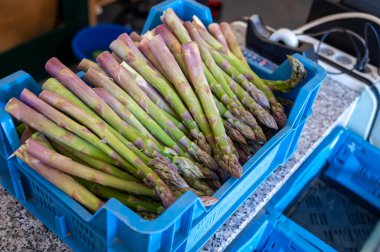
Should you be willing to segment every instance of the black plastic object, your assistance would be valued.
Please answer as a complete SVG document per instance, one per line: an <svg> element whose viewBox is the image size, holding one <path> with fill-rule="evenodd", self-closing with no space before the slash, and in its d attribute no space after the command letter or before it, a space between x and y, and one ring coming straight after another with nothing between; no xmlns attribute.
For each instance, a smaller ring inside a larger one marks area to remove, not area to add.
<svg viewBox="0 0 380 252"><path fill-rule="evenodd" d="M285 55L291 55L295 53L298 53L312 60L316 61L317 57L312 44L305 42L300 42L299 47L297 48L293 48L278 42L271 41L268 37L272 34L266 27L259 15L252 15L248 21L248 24L246 36L246 47L253 50L261 55L266 58L278 64L282 62L287 59Z"/></svg>

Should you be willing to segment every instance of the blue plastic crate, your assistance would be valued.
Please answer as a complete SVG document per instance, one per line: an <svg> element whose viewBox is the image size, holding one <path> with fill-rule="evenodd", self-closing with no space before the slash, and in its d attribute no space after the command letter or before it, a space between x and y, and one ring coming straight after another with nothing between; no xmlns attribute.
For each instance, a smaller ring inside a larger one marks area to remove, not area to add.
<svg viewBox="0 0 380 252"><path fill-rule="evenodd" d="M197 251L270 174L277 167L287 161L294 152L302 130L311 112L311 108L321 84L326 77L325 71L315 63L299 55L295 55L304 65L308 73L306 80L286 96L294 101L286 126L277 133L243 166L243 176L239 179L231 178L213 195L219 199L218 203L211 207L205 208L197 196L191 192L186 193L154 221L145 221L128 208L113 198L94 214L90 213L80 205L54 186L47 182L37 173L20 160L15 158L7 159L13 151L20 147L13 120L7 113L0 109L1 164L0 171L0 182L9 191L30 211L74 250L81 251ZM40 87L26 72L20 71L0 81L0 103L2 108L10 98L19 96L23 88L27 87L37 94L40 92ZM158 6L173 7L179 13L181 18L185 20L191 18L193 14L200 16L208 23L212 22L208 9L192 1L168 1ZM252 68L264 78L273 79L290 76L291 71L288 62L284 62L272 75L265 71L258 65L251 64ZM152 20L151 16L159 14L158 7L154 7L148 20ZM147 27L152 27L151 21L147 21Z"/></svg>
<svg viewBox="0 0 380 252"><path fill-rule="evenodd" d="M239 237L231 244L227 251L284 251L303 252L326 251L359 251L375 228L380 219L380 169L376 160L380 160L380 150L376 148L355 134L342 128L338 127L327 137L298 170L269 202L262 214L249 224Z"/></svg>

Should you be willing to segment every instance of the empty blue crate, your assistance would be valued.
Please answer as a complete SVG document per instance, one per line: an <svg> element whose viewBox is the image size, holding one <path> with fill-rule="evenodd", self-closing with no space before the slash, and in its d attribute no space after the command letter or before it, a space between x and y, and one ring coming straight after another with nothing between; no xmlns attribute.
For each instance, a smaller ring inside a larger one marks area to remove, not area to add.
<svg viewBox="0 0 380 252"><path fill-rule="evenodd" d="M16 158L7 159L20 145L15 128L15 124L10 115L2 110L10 98L19 96L23 88L28 88L38 95L41 87L26 73L21 71L0 80L0 118L1 122L0 137L1 141L0 152L0 184L10 192L35 216L72 248L77 251L195 251L199 249L268 176L275 168L287 161L294 152L302 130L311 112L311 108L321 84L326 77L325 71L315 63L299 55L295 55L304 65L308 73L307 78L294 90L284 96L294 101L293 107L287 111L288 119L286 126L273 136L243 167L243 176L239 179L231 178L213 195L220 200L213 206L205 208L197 196L191 192L185 194L155 220L151 221L144 220L114 198L110 200L100 209L96 213L92 214L57 188L49 183L20 160ZM193 14L199 16L206 24L212 22L209 9L193 1L168 1L154 7L150 13L146 26L150 29L159 24L159 17L164 9L171 7L176 11L183 20L190 20ZM284 78L290 76L291 72L289 62L284 62L278 69L271 74L262 70L258 65L251 63L252 69L265 78L272 79Z"/></svg>
<svg viewBox="0 0 380 252"><path fill-rule="evenodd" d="M374 160L380 160L380 150L353 133L342 128L338 127L328 136L297 171L271 200L262 212L260 216L255 219L230 246L228 251L286 251L299 252L334 251L374 251L380 239L380 175L379 164Z"/></svg>

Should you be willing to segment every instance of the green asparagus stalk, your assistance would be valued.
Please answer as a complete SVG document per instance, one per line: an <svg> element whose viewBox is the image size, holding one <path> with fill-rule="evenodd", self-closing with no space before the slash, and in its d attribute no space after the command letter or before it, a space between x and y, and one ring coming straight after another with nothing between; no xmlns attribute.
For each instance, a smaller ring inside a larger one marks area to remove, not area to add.
<svg viewBox="0 0 380 252"><path fill-rule="evenodd" d="M182 54L190 76L195 89L204 109L214 135L217 145L221 152L222 158L219 162L225 163L230 174L235 177L240 177L242 173L242 169L236 156L232 153L231 148L227 140L227 136L223 125L223 121L219 114L219 112L214 101L212 94L202 67L202 61L198 47L195 42L190 42L182 45Z"/></svg>
<svg viewBox="0 0 380 252"><path fill-rule="evenodd" d="M156 70L151 67L140 59L122 42L118 40L114 40L110 46L113 51L136 70L150 83L163 95L165 99L176 112L186 126L190 131L191 134L194 139L198 139L201 132L187 109L182 102L179 96L168 81Z"/></svg>
<svg viewBox="0 0 380 252"><path fill-rule="evenodd" d="M238 58L220 43L203 27L198 25L194 21L194 25L202 38L209 45L209 49L211 54L214 59L223 70L229 73L245 90L262 106L269 109L270 105L268 99L265 94L252 83L243 75L241 76L238 71L242 66L250 68L249 66L245 66Z"/></svg>
<svg viewBox="0 0 380 252"><path fill-rule="evenodd" d="M219 24L215 23L213 23L209 25L208 28L210 32L219 43L223 45L223 50L226 51L228 50L228 45L223 33Z"/></svg>
<svg viewBox="0 0 380 252"><path fill-rule="evenodd" d="M228 47L233 54L244 64L248 67L250 67L249 66L239 46L235 36L229 23L223 22L219 24L221 30L227 43ZM210 32L211 30L209 26Z"/></svg>
<svg viewBox="0 0 380 252"><path fill-rule="evenodd" d="M230 123L234 125L234 127L240 131L247 140L257 141L262 143L266 142L266 138L264 133L260 127L256 123L256 127L252 129L252 128L243 122L238 119L229 111L227 109L214 95L214 100L222 117Z"/></svg>
<svg viewBox="0 0 380 252"><path fill-rule="evenodd" d="M21 137L21 136L28 126L26 124L22 123L20 123L20 124L16 126L16 131L19 137Z"/></svg>
<svg viewBox="0 0 380 252"><path fill-rule="evenodd" d="M182 71L185 75L187 79L191 79L190 78L187 71L186 66L183 60L181 52L181 45L179 41L177 39L167 28L164 24L157 26L154 30L154 34L156 35L160 35L164 42L176 59Z"/></svg>
<svg viewBox="0 0 380 252"><path fill-rule="evenodd" d="M238 85L236 83L228 74L224 73L223 74L229 85L234 91L239 99L248 110L264 125L270 128L277 129L278 127L275 120L274 119L269 113L258 104L255 101L245 90Z"/></svg>
<svg viewBox="0 0 380 252"><path fill-rule="evenodd" d="M214 95L218 97L229 110L237 116L240 116L242 112L242 108L229 96L228 95L223 88L217 81L212 74L208 68L203 63L203 67L206 78Z"/></svg>
<svg viewBox="0 0 380 252"><path fill-rule="evenodd" d="M140 158L145 164L149 163L150 158L138 149L130 142L127 140L123 141L115 135L113 133L102 119L93 117L88 113L68 100L54 93L47 90L45 90L40 94L40 98L54 107L59 110L60 110L69 115L79 122L93 131L100 137L105 141L107 141L112 146L120 143L124 144L123 148L127 148ZM117 138L117 143L110 142L111 140ZM127 169L131 166L125 164L123 167Z"/></svg>
<svg viewBox="0 0 380 252"><path fill-rule="evenodd" d="M203 60L205 64L215 76L220 85L222 85L226 93L233 99L234 99L237 104L241 104L235 95L231 88L228 84L223 75L224 73L216 64L208 51L205 47L201 47L201 55ZM184 42L188 42L191 41L190 36L187 31L184 27L177 26L175 27L170 27L173 31L177 28L176 32L177 37L181 37ZM244 113L242 119L252 127L257 127L256 120L251 116L249 116L249 113ZM179 21L178 17L171 11L168 11L163 14L170 18L163 18L164 23L166 19L175 20ZM201 43L203 42L200 38L195 29L192 29L194 38L197 42ZM173 44L175 43L173 38L171 38L168 32L162 32L163 36ZM168 25L175 25L176 22L171 21ZM236 89L236 85L232 85L232 88ZM248 95L246 92L244 95ZM211 80L209 75L209 79ZM207 69L206 72L207 75Z"/></svg>
<svg viewBox="0 0 380 252"><path fill-rule="evenodd" d="M82 179L78 179L80 183L84 185L86 188L99 197L106 199L114 198L120 201L120 202L136 211L141 212L145 212L158 214L162 213L165 209L161 205L156 203L143 200L132 195L127 194L121 191L117 190L104 186L94 183Z"/></svg>
<svg viewBox="0 0 380 252"><path fill-rule="evenodd" d="M228 103L228 99L229 98L224 98L223 90L220 89L217 82L222 85L224 90L235 102L239 107L240 118L250 125L253 128L258 126L254 117L248 112L243 108L236 96L229 86L223 75L224 72L218 67L207 50L201 50L201 55L205 63L203 66L206 76L211 84L211 88L215 88L214 92L221 98ZM161 35L165 42L171 50L177 57L178 62L183 62L182 57L177 55L181 54L180 44L174 35L163 25L162 25L155 29L156 33ZM190 35L188 34L187 30L183 28L177 31L178 36L182 37L184 42L188 42L191 41ZM173 19L179 18L169 12L163 15L173 16ZM212 76L207 68L209 68L216 76L217 80ZM183 63L179 65L185 65ZM185 69L184 72L188 72ZM231 100L229 102L231 105ZM165 19L162 20L165 22Z"/></svg>
<svg viewBox="0 0 380 252"><path fill-rule="evenodd" d="M132 32L130 35L131 39L135 42L140 42L142 39L142 37L138 34L136 32Z"/></svg>
<svg viewBox="0 0 380 252"><path fill-rule="evenodd" d="M16 156L26 163L48 181L69 195L69 196L83 205L92 212L96 212L104 203L94 195L82 186L69 176L64 173L44 164L37 159L32 157L26 152L26 146L21 146L16 152Z"/></svg>
<svg viewBox="0 0 380 252"><path fill-rule="evenodd" d="M92 61L85 58L81 60L81 61L78 65L78 69L85 72L90 68L92 68L105 75L105 76L109 76L108 75L99 65Z"/></svg>
<svg viewBox="0 0 380 252"><path fill-rule="evenodd" d="M175 113L166 102L159 94L156 90L155 90L140 76L134 76L138 80L139 86L144 86L144 92L146 92L150 99L152 96L155 100L151 100L156 103L160 108L164 109L167 114L176 125L181 128L182 131L186 132L187 130L185 126L174 117ZM112 97L106 96L107 97L102 97L106 102L122 119L141 132L149 136L150 134L142 124L136 119L134 115L130 113L130 111L122 106L113 99L106 99ZM91 61L90 60L91 64L83 63L84 59L78 67L81 71L87 72L91 67L98 72L103 74L108 77L109 77L107 73L97 64ZM136 73L135 71L126 64L122 64L130 71ZM108 95L108 91L107 93L103 95Z"/></svg>
<svg viewBox="0 0 380 252"><path fill-rule="evenodd" d="M127 33L123 33L117 38L121 41L132 50L135 55L140 59L151 66L153 65L151 63L144 55L135 45L132 40Z"/></svg>
<svg viewBox="0 0 380 252"><path fill-rule="evenodd" d="M53 150L55 149L49 141L44 135L39 132L35 132L31 137L33 139L37 141L44 146L48 148Z"/></svg>
<svg viewBox="0 0 380 252"><path fill-rule="evenodd" d="M130 66L127 63L123 62L121 66L125 67L131 77L136 83L147 95L156 105L170 114L174 117L178 119L178 115L176 113L165 100L157 90L152 87L141 75Z"/></svg>
<svg viewBox="0 0 380 252"><path fill-rule="evenodd" d="M219 178L215 171L212 170L208 168L201 164L197 163L196 164L196 165L201 171L203 175L203 178L207 179L218 180ZM189 176L184 176L187 177Z"/></svg>
<svg viewBox="0 0 380 252"><path fill-rule="evenodd" d="M166 45L160 36L160 34L148 41L148 45L153 55L160 65L161 65L165 75L174 86L189 109L191 114L201 130L204 135L199 135L195 142L200 146L205 146L201 149L207 150L210 154L209 148L210 149L205 140L204 137L205 136L209 144L214 144L213 135L205 114L199 101L191 86L188 82L185 75L183 73L175 58L171 53Z"/></svg>
<svg viewBox="0 0 380 252"><path fill-rule="evenodd" d="M291 89L295 88L306 76L306 71L302 63L297 60L297 59L293 57L288 55L288 59L290 63L290 65L292 69L292 73L290 79L284 80L279 80L275 81L271 80L263 80L266 85L269 86L272 91L279 91L284 93L287 92L291 91Z"/></svg>
<svg viewBox="0 0 380 252"><path fill-rule="evenodd" d="M148 98L160 108L162 109L162 113L163 113L168 117L169 117L172 122L185 133L188 133L188 131L186 127L174 116L170 113L168 112L155 102L151 99L150 98L150 97L147 93ZM122 65L124 67L130 67L124 61ZM167 102L164 99L165 103ZM114 98L113 98L114 100L116 99ZM118 111L115 112L118 113ZM131 77L133 80L132 76ZM143 90L145 93L144 89ZM106 102L108 103L107 100ZM111 104L110 105L112 108ZM109 93L108 91L107 93ZM150 136L150 133L149 134Z"/></svg>
<svg viewBox="0 0 380 252"><path fill-rule="evenodd" d="M64 85L73 92L80 98L115 129L129 140L135 144L137 148L141 149L148 155L153 157L159 155L160 151L162 151L156 143L123 121L97 94L74 73L60 62L57 58L51 58L45 65L46 70L53 76L58 78L61 82Z"/></svg>
<svg viewBox="0 0 380 252"><path fill-rule="evenodd" d="M280 128L284 127L286 120L286 115L281 104L277 102L275 97L271 90L256 73L254 73L250 67L240 61L234 54L230 53L224 53L220 51L218 53L212 48L210 50L213 55L214 59L221 62L227 62L231 65L230 69L234 69L244 76L248 81L254 83L254 85L263 92L269 101L270 107L277 122ZM230 71L227 66L225 71ZM260 102L260 104L264 106L264 103ZM221 57L226 60L218 59Z"/></svg>
<svg viewBox="0 0 380 252"><path fill-rule="evenodd" d="M43 146L33 139L29 139L26 144L26 150L29 155L39 160L43 163L56 169L68 174L82 178L86 180L92 181L99 184L109 186L113 188L140 195L152 196L156 195L154 190L145 186L145 185L138 183L124 180L99 171L71 160L71 159L60 154Z"/></svg>
<svg viewBox="0 0 380 252"><path fill-rule="evenodd" d="M22 101L54 122L59 126L75 134L90 143L113 159L117 161L120 165L125 165L126 161L121 157L118 154L88 129L80 124L76 122L64 114L55 109L44 101L39 98L30 91L28 89L24 89L20 96L21 101Z"/></svg>
<svg viewBox="0 0 380 252"><path fill-rule="evenodd" d="M154 56L151 49L149 48L148 44L148 40L147 38L143 38L141 42L139 43L138 48L145 56L154 67L162 74L166 77L165 74L162 64L159 63Z"/></svg>
<svg viewBox="0 0 380 252"><path fill-rule="evenodd" d="M10 99L5 108L5 110L18 120L21 121L52 139L62 144L70 147L78 151L96 158L111 164L118 164L118 162L112 159L91 144L81 138L70 132L60 127L49 119L36 111L15 98Z"/></svg>
<svg viewBox="0 0 380 252"><path fill-rule="evenodd" d="M116 82L126 90L139 105L143 107L146 112L156 120L158 124L174 137L188 152L194 158L198 160L203 164L211 169L218 169L214 159L203 151L195 144L162 113L160 113L161 110L151 101L147 99L143 92L133 81L129 76L125 69L118 64L115 64L115 60L110 53L105 52L100 54L97 59L100 65L114 78Z"/></svg>
<svg viewBox="0 0 380 252"><path fill-rule="evenodd" d="M214 194L215 191L204 181L200 179L196 178L187 178L185 177L186 182L193 188L200 191L206 195L206 196L210 196Z"/></svg>
<svg viewBox="0 0 380 252"><path fill-rule="evenodd" d="M171 161L174 164L178 167L181 174L185 177L204 178L205 178L205 176L202 171L199 167L199 165L194 165L193 161L190 160L190 159L183 157L174 156Z"/></svg>
<svg viewBox="0 0 380 252"><path fill-rule="evenodd" d="M152 138L154 138L141 122L124 106L115 98L108 92L104 89L93 89L97 95L103 99L119 116L122 119L131 125L137 130ZM129 122L131 118L135 118L132 120L136 120L136 122L132 124Z"/></svg>
<svg viewBox="0 0 380 252"><path fill-rule="evenodd" d="M166 207L168 206L173 202L173 198L171 192L165 183L159 178L157 174L152 171L142 159L138 156L119 139L107 128L105 122L92 117L85 111L60 96L46 90L44 90L40 95L41 98L52 106L59 107L66 113L73 117L77 120L84 124L102 139L106 139L108 144L115 150L136 169L129 171L133 174L139 176L146 183L154 187L154 188ZM128 168L127 166L123 166L123 168Z"/></svg>
<svg viewBox="0 0 380 252"><path fill-rule="evenodd" d="M233 124L232 124L228 121L227 120L223 120L224 126L226 130L227 135L233 140L237 142L238 142L246 144L246 141L243 135L235 128Z"/></svg>
<svg viewBox="0 0 380 252"><path fill-rule="evenodd" d="M69 148L58 143L53 142L53 144L56 150L60 153L78 162L82 162L98 170L113 176L118 177L125 180L139 182L137 181L139 180L132 176L121 170L115 166L90 157L79 152L77 152ZM127 169L135 169L128 163L126 164L131 167Z"/></svg>
<svg viewBox="0 0 380 252"><path fill-rule="evenodd" d="M71 103L75 105L85 111L90 117L94 118L99 121L103 121L103 119L101 118L92 110L69 90L54 78L50 78L42 85L42 89L50 91L66 99ZM104 122L106 128L115 136L125 145L132 149L133 146L130 146L131 142L130 142L123 136L108 124ZM166 149L165 153L171 153L171 151Z"/></svg>
<svg viewBox="0 0 380 252"><path fill-rule="evenodd" d="M195 19L193 16L193 21L192 23L193 25L197 30L203 39L213 48L218 51L223 51L221 52L226 53L228 50L228 46L227 48L222 45L224 44L221 43L207 31L207 29L200 19L198 18Z"/></svg>
<svg viewBox="0 0 380 252"><path fill-rule="evenodd" d="M212 62L207 66L203 63L203 68L211 88L214 94L226 104L230 110L234 112L235 115L250 125L258 126L255 119L252 114L245 110L233 92L230 88L225 80L221 69L214 63L211 67L216 73L219 69L220 74L219 83L213 76L208 68ZM189 79L186 67L182 57L181 44L173 34L168 29L165 25L161 25L155 28L155 34L159 34L162 38L172 53L175 57L182 70L186 75ZM225 88L221 87L220 82L224 82ZM213 61L213 60L210 54L209 60ZM190 37L187 38L190 39Z"/></svg>
<svg viewBox="0 0 380 252"><path fill-rule="evenodd" d="M161 21L169 27L172 32L173 32L180 42L182 44L191 41L191 39L188 33L183 25L183 23L178 17L173 10L174 9L168 8L170 9L165 10L162 16L161 17Z"/></svg>
<svg viewBox="0 0 380 252"><path fill-rule="evenodd" d="M25 143L27 139L28 139L33 135L34 131L32 128L27 125L26 125L25 129L22 133L20 139L20 143L23 144Z"/></svg>
<svg viewBox="0 0 380 252"><path fill-rule="evenodd" d="M178 153L183 153L182 149L178 146L176 142L172 139L170 135L165 132L158 123L145 112L143 108L142 108L120 87L114 82L98 73L97 71L91 69L86 72L85 78L88 82L92 83L94 86L103 88L106 90L121 103L138 118L139 121L143 123L146 128L160 141L165 145L172 149Z"/></svg>
<svg viewBox="0 0 380 252"><path fill-rule="evenodd" d="M242 74L235 67L235 66L230 63L228 56L232 55L231 51L230 53L223 54L217 51L213 47L208 47L208 49L216 63L229 75L251 95L260 106L267 108L269 107L269 103L268 99L263 92L259 89L252 83ZM205 46L208 45L205 43L201 43ZM226 57L222 57L226 55Z"/></svg>

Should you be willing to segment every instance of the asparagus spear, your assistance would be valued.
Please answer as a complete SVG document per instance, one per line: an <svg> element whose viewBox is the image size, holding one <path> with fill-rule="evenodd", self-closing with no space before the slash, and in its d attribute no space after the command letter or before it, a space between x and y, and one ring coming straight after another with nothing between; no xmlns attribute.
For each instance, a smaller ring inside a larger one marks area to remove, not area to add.
<svg viewBox="0 0 380 252"><path fill-rule="evenodd" d="M97 211L104 203L94 195L82 186L69 176L64 173L44 164L37 159L26 153L26 148L23 144L16 152L16 156L22 160L43 177L48 181L63 191L75 200L82 204L88 209L93 212Z"/></svg>
<svg viewBox="0 0 380 252"><path fill-rule="evenodd" d="M181 50L181 45L179 41L177 39L167 28L164 24L161 25L157 26L154 31L155 36L156 35L160 35L164 42L176 59L182 71L188 79L190 78L187 71L185 64L182 57Z"/></svg>
<svg viewBox="0 0 380 252"><path fill-rule="evenodd" d="M92 117L82 109L63 98L51 92L44 90L40 95L41 98L53 106L59 107L77 120L84 124L102 139L107 139L108 144L133 166L135 169L130 171L131 173L140 177L146 184L152 185L163 202L165 206L169 206L172 203L173 199L171 192L167 186L147 165L140 157L128 147L119 139L106 127L104 121ZM128 166L122 167L128 169Z"/></svg>
<svg viewBox="0 0 380 252"><path fill-rule="evenodd" d="M123 136L108 124L84 103L70 91L64 86L54 78L49 78L42 86L43 90L48 90L60 96L57 97L62 97L69 101L71 103L75 105L85 111L90 117L94 118L99 121L103 121L107 130L108 130L121 141L125 145L130 147L128 148L132 148L134 146L130 146L131 143ZM173 151L168 149L167 149L163 152L166 153L170 153Z"/></svg>
<svg viewBox="0 0 380 252"><path fill-rule="evenodd" d="M266 138L264 133L261 128L256 123L256 127L252 129L252 128L243 122L238 119L229 111L227 109L217 98L218 97L214 97L214 100L222 117L229 122L234 125L234 127L240 131L246 139L255 141L255 140L260 142L262 143L266 142Z"/></svg>
<svg viewBox="0 0 380 252"><path fill-rule="evenodd" d="M82 184L89 190L96 195L102 198L107 199L114 198L118 200L122 203L136 211L141 212L146 212L158 214L162 213L165 209L161 205L156 203L143 200L132 195L127 194L121 191L117 190L104 186L94 183L82 179L78 179L81 184Z"/></svg>
<svg viewBox="0 0 380 252"><path fill-rule="evenodd" d="M206 44L202 39L195 28L194 28L193 24L189 22L185 22L184 24L187 29L192 37L198 44L201 51L202 56L205 64L215 71L213 73L220 83L225 83L226 80L229 87L236 95L243 104L264 124L272 128L276 128L277 126L275 121L271 115L253 100L249 94L241 87L234 82L231 82L232 79L224 72L219 69L219 68L215 66L214 58L211 56L210 52L213 49L208 48ZM228 76L229 79L224 78L224 81L220 79L224 76Z"/></svg>
<svg viewBox="0 0 380 252"><path fill-rule="evenodd" d="M214 141L211 129L201 105L197 98L197 97L192 88L188 82L185 75L182 72L180 67L164 42L160 36L161 35L157 35L148 42L148 45L155 58L162 67L165 75L174 86L182 98L189 109L191 114L206 138L209 144L214 144ZM195 139L199 146L208 145L202 135L201 134L202 138Z"/></svg>
<svg viewBox="0 0 380 252"><path fill-rule="evenodd" d="M141 122L124 106L115 98L108 92L106 90L102 89L93 89L97 95L103 99L116 113L120 118L129 123L129 118L135 118L137 122L131 125L137 130L152 138L154 138Z"/></svg>
<svg viewBox="0 0 380 252"><path fill-rule="evenodd" d="M202 57L205 63L203 66L204 71L213 91L216 95L230 106L229 108L235 112L235 115L239 114L239 117L253 127L257 127L258 126L254 117L248 112L243 108L240 102L237 98L234 93L229 86L223 75L223 71L218 67L212 58L208 51L201 51ZM184 73L187 73L186 67L183 61L181 54L181 47L180 43L174 35L167 29L165 25L161 25L156 28L155 31L156 34L160 34L163 39L169 48L175 56L181 67ZM191 41L190 35L188 34L186 29L181 29L176 33L182 33L177 36L182 36L184 42L188 42ZM208 68L212 70L214 75L215 73L217 77L216 81L208 69ZM223 94L225 93L234 101L232 101ZM218 81L223 87L223 91L218 84ZM237 104L238 108L234 110L233 109ZM173 17L175 20L176 16Z"/></svg>
<svg viewBox="0 0 380 252"><path fill-rule="evenodd" d="M132 52L125 44L118 40L112 42L110 46L113 51L136 70L150 83L165 97L165 99L176 112L186 126L190 131L191 134L194 139L198 139L201 132L187 109L182 102L179 96L168 81L156 70L151 67L145 63ZM206 149L203 145L202 148Z"/></svg>
<svg viewBox="0 0 380 252"><path fill-rule="evenodd" d="M222 158L219 162L225 163L230 174L235 177L240 177L242 173L242 169L236 156L232 152L231 148L227 140L227 136L223 125L223 121L220 116L212 95L212 94L202 67L202 61L198 47L195 42L190 42L182 45L182 51L183 57L193 84L204 109L214 135L217 145L221 152Z"/></svg>
<svg viewBox="0 0 380 252"><path fill-rule="evenodd" d="M184 29L183 23L178 17L173 10L174 9L168 8L170 9L165 10L162 16L161 17L161 21L168 26L171 30L176 36L180 42L182 44L191 41L191 39L188 33L185 28Z"/></svg>
<svg viewBox="0 0 380 252"><path fill-rule="evenodd" d="M36 132L30 137L33 139L37 141L44 146L50 149L54 150L54 148L47 138L42 134L40 132Z"/></svg>
<svg viewBox="0 0 380 252"><path fill-rule="evenodd" d="M224 77L229 84L228 84L231 88L236 94L239 99L246 108L262 123L270 128L277 129L278 127L275 120L273 118L270 114L269 112L268 112L255 102L255 100L239 85L227 74L223 73Z"/></svg>
<svg viewBox="0 0 380 252"><path fill-rule="evenodd" d="M92 61L85 58L81 60L82 61L78 64L78 68L81 72L82 71L86 72L89 68L93 68L99 72L105 75L105 76L109 76L108 75L99 65Z"/></svg>
<svg viewBox="0 0 380 252"><path fill-rule="evenodd" d="M222 72L215 63L211 67L218 68L214 71L220 70L220 76L219 80L223 82L226 88L221 87L221 86L211 73L207 66L203 63L203 68L205 72L207 79L214 94L218 96L219 99L221 99L235 115L250 125L258 126L257 125L256 121L252 114L245 110L233 92L228 85L223 76ZM165 25L161 25L155 28L155 34L159 34L162 38L172 53L175 57L182 70L186 75L189 78L186 67L181 54L181 44L173 34L169 31ZM209 60L213 61L210 55ZM213 62L209 62L210 64ZM190 39L190 37L187 38Z"/></svg>
<svg viewBox="0 0 380 252"><path fill-rule="evenodd" d="M75 161L81 161L98 170L113 176L118 177L125 180L138 182L138 180L134 177L121 170L115 166L90 157L79 152L77 152L72 149L62 145L58 143L53 142L53 144L56 150L60 153L68 157L69 157ZM127 169L135 169L128 163L126 164L131 167Z"/></svg>
<svg viewBox="0 0 380 252"><path fill-rule="evenodd" d="M138 34L136 32L132 32L130 35L131 39L135 42L140 42L142 39L142 37Z"/></svg>
<svg viewBox="0 0 380 252"><path fill-rule="evenodd" d="M24 130L21 135L20 139L20 143L23 144L25 143L27 139L31 137L34 132L34 131L31 127L30 128L27 124Z"/></svg>
<svg viewBox="0 0 380 252"><path fill-rule="evenodd" d="M214 190L204 181L200 179L194 178L184 178L186 181L191 187L196 189L204 193L205 195L210 196L214 194Z"/></svg>
<svg viewBox="0 0 380 252"><path fill-rule="evenodd" d="M246 79L251 82L259 89L263 92L269 101L271 109L273 113L277 123L278 123L280 128L284 127L286 120L286 115L281 104L277 102L275 97L271 90L256 73L254 73L250 67L243 63L233 54L228 52L226 53L219 51L220 55L218 57L218 53L213 49L209 49L215 58L222 57L226 61L241 74L243 74ZM264 104L260 100L260 104L264 106Z"/></svg>
<svg viewBox="0 0 380 252"><path fill-rule="evenodd" d="M193 165L193 162L189 159L182 157L174 156L172 159L172 163L176 165L179 169L180 173L185 177L204 178L206 178L205 177L202 171L199 167L199 165Z"/></svg>
<svg viewBox="0 0 380 252"><path fill-rule="evenodd" d="M145 186L145 185L138 183L124 180L91 168L76 162L56 152L45 147L33 139L29 139L26 144L26 150L29 155L39 160L43 163L56 169L68 174L82 178L100 184L112 187L113 188L140 195L152 196L156 195L154 190Z"/></svg>
<svg viewBox="0 0 380 252"><path fill-rule="evenodd" d="M95 135L91 131L52 107L44 101L39 98L30 91L28 89L24 89L20 96L21 101L22 101L42 114L54 122L59 126L75 134L88 142L92 144L97 148L119 163L125 166L126 161L121 157L112 149L108 145L104 143Z"/></svg>
<svg viewBox="0 0 380 252"><path fill-rule="evenodd" d="M188 152L192 156L206 166L212 169L217 169L217 166L213 158L203 151L195 144L162 113L160 113L161 110L152 102L148 99L146 97L142 91L134 82L129 76L125 69L118 64L115 64L115 60L110 53L105 52L100 54L97 59L99 63L115 80L125 90L133 97L135 101L139 103L149 115L153 117L162 128L163 128L177 140Z"/></svg>
<svg viewBox="0 0 380 252"><path fill-rule="evenodd" d="M290 65L292 69L292 73L290 79L284 80L279 80L275 81L271 80L263 80L267 86L269 86L272 91L288 92L292 89L296 87L306 76L306 72L304 67L303 64L293 57L288 55L288 59L290 63Z"/></svg>
<svg viewBox="0 0 380 252"><path fill-rule="evenodd" d="M246 144L246 142L244 136L235 128L233 124L232 124L226 120L224 120L223 122L226 130L227 135L233 140L237 142L243 143Z"/></svg>
<svg viewBox="0 0 380 252"><path fill-rule="evenodd" d="M127 33L123 33L117 38L121 41L132 50L135 55L140 59L151 66L153 65L151 63L144 55L135 45L132 40Z"/></svg>
<svg viewBox="0 0 380 252"><path fill-rule="evenodd" d="M248 67L250 67L249 66L240 48L233 32L230 25L228 23L224 22L223 22L219 24L219 25L222 32L228 45L228 47L233 54L235 54L238 59L240 59L240 61Z"/></svg>
<svg viewBox="0 0 380 252"><path fill-rule="evenodd" d="M21 121L52 139L62 144L70 147L74 149L79 152L82 152L86 154L111 164L117 164L118 162L112 159L89 143L81 138L70 132L60 127L49 119L26 105L17 99L15 98L10 99L5 108L5 110L17 119Z"/></svg>
<svg viewBox="0 0 380 252"><path fill-rule="evenodd" d="M139 43L138 48L145 56L154 67L162 74L166 77L165 75L165 71L163 69L163 65L160 63L158 61L154 56L152 51L149 47L148 44L148 40L147 38L143 38L141 42Z"/></svg>
<svg viewBox="0 0 380 252"><path fill-rule="evenodd" d="M101 88L102 89L94 89L95 92L104 100L105 100L108 105L123 119L130 114L134 117L133 113L132 113L120 102L107 91L106 90ZM161 111L168 117L169 117L172 122L185 133L188 133L187 128L173 116L165 111ZM142 125L139 127L134 127L138 130L143 132L147 135L154 139L153 137L145 127L140 122L138 123Z"/></svg>
<svg viewBox="0 0 380 252"><path fill-rule="evenodd" d="M173 116L178 119L178 115L176 113L170 106L156 89L150 84L136 71L130 66L127 63L123 62L121 66L125 67L131 77L136 83L147 95L155 104Z"/></svg>
<svg viewBox="0 0 380 252"><path fill-rule="evenodd" d="M20 124L16 126L16 131L19 137L21 137L21 136L28 126L26 124L22 123L20 123Z"/></svg>
<svg viewBox="0 0 380 252"><path fill-rule="evenodd" d="M259 89L244 76L239 74L238 67L241 67L242 64L239 59L220 43L211 35L210 35L206 29L194 23L197 31L201 37L201 39L205 41L205 46L208 46L210 52L212 56L219 66L238 82L261 106L268 108L270 107L268 99L263 92Z"/></svg>
<svg viewBox="0 0 380 252"><path fill-rule="evenodd" d="M148 156L157 156L162 150L156 143L124 122L95 92L76 75L56 58L51 58L45 65L46 70L53 76L58 78L62 83L64 85L78 96L100 116L130 141L134 143L136 147L142 149Z"/></svg>
<svg viewBox="0 0 380 252"><path fill-rule="evenodd" d="M156 138L160 140L163 144L171 148L179 153L183 153L183 151L171 137L171 136L164 131L159 124L150 117L133 99L120 87L115 83L109 79L104 77L96 71L91 69L86 72L85 79L97 87L101 87L108 91L114 97L134 114Z"/></svg>
<svg viewBox="0 0 380 252"><path fill-rule="evenodd" d="M213 23L209 25L208 28L210 32L219 43L222 44L224 52L228 50L228 45L221 28L220 25L216 23Z"/></svg>

